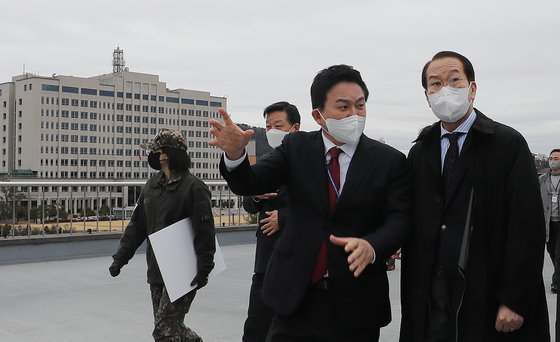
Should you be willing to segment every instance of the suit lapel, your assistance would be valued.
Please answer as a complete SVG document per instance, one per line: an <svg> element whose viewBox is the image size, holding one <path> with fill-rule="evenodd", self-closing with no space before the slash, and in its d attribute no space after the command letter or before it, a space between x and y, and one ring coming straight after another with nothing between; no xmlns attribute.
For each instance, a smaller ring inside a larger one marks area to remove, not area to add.
<svg viewBox="0 0 560 342"><path fill-rule="evenodd" d="M361 182L372 176L371 174L372 166L376 160L376 156L374 152L375 146L364 136L362 136L350 163L346 176L345 182L339 199L335 207L335 212L339 210L349 200L349 196L361 192L360 187Z"/></svg>
<svg viewBox="0 0 560 342"><path fill-rule="evenodd" d="M325 146L322 137L322 132L318 131L310 145L309 153L305 156L307 160L304 165L307 169L306 174L310 177L309 181L314 185L310 187L311 191L315 191L319 201L320 201L320 205L326 216L330 215L330 211L328 190L325 151ZM302 161L299 159L298 163ZM319 175L316 178L315 175Z"/></svg>
<svg viewBox="0 0 560 342"><path fill-rule="evenodd" d="M441 146L439 132L439 128L428 133L429 135L424 138L423 142L426 146L425 145L426 153L426 161L425 161L428 172L429 175L433 178L430 182L436 186L437 186L438 192L442 194L443 184L441 172L442 172L441 166L442 164L441 157Z"/></svg>

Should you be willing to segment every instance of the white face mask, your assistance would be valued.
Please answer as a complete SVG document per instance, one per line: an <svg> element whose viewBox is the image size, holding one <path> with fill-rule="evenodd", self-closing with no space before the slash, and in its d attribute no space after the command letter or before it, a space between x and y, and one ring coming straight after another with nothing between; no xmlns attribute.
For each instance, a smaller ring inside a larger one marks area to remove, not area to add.
<svg viewBox="0 0 560 342"><path fill-rule="evenodd" d="M292 126L289 131L285 131L276 129L271 129L266 132L267 141L272 148L275 148L281 145L283 139L286 135L290 133L293 127L294 126Z"/></svg>
<svg viewBox="0 0 560 342"><path fill-rule="evenodd" d="M360 137L363 132L365 125L365 117L358 115L352 115L348 117L341 119L337 120L331 118L325 119L321 112L317 108L317 111L326 123L327 128L326 132L338 141L343 143L352 144L357 143Z"/></svg>
<svg viewBox="0 0 560 342"><path fill-rule="evenodd" d="M552 170L556 170L560 169L560 161L550 160L549 161L549 166Z"/></svg>
<svg viewBox="0 0 560 342"><path fill-rule="evenodd" d="M470 83L468 88L453 88L449 86L442 87L442 89L432 94L428 94L428 99L432 110L436 117L443 122L454 123L460 120L466 113L471 104L468 96L472 83Z"/></svg>

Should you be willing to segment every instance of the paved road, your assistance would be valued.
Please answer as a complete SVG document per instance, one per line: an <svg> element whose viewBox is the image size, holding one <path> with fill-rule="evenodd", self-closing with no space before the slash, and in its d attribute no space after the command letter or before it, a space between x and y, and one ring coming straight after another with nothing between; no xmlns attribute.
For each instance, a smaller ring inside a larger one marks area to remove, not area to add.
<svg viewBox="0 0 560 342"><path fill-rule="evenodd" d="M106 257L0 266L0 341L17 342L55 341L106 342L151 341L152 317L148 286L145 281L145 254L139 254L123 270L119 277L111 279L107 270L112 258ZM222 247L228 269L214 279L198 294L185 322L208 342L229 341L240 341L246 312L255 244ZM389 273L394 322L381 330L381 341L397 341L400 312L398 286L400 273L398 261L396 270ZM555 320L556 297L547 293L551 322ZM544 273L547 291L552 268L550 261L546 259Z"/></svg>

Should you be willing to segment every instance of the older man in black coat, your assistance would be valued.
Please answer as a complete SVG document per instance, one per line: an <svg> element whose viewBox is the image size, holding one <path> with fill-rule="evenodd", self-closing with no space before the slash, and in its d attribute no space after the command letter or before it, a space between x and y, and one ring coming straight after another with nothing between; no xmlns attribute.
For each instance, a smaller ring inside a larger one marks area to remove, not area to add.
<svg viewBox="0 0 560 342"><path fill-rule="evenodd" d="M420 341L549 341L548 314L542 276L545 236L542 208L533 158L523 137L513 129L490 119L473 107L476 87L472 65L464 56L453 52L446 51L438 53L423 69L422 81L429 104L440 121L422 131L408 157L413 180L414 222L412 237L403 249L401 342Z"/></svg>

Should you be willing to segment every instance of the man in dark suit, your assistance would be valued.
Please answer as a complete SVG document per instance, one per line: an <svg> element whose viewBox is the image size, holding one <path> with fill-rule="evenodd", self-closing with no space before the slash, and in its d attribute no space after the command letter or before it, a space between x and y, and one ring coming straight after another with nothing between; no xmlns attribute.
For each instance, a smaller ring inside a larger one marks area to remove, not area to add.
<svg viewBox="0 0 560 342"><path fill-rule="evenodd" d="M266 269L275 244L282 232L286 222L287 210L287 196L284 185L276 192L250 196L244 196L243 201L243 207L249 213L253 214L258 213L259 226L256 232L257 241L256 246L254 271L249 298L248 315L244 325L243 342L261 342L265 341L271 324L274 313L263 301L261 295L262 285ZM269 145L274 148L279 146L284 136L292 132L299 131L301 118L297 107L285 101L281 101L270 105L265 108L263 115L266 121L266 134Z"/></svg>
<svg viewBox="0 0 560 342"><path fill-rule="evenodd" d="M287 135L279 147L251 167L248 162L244 148L253 132L240 130L233 122L225 110L220 109L224 124L212 119L210 133L216 137L208 144L219 147L226 153L219 168L234 193L247 195L270 192L284 185L288 193L288 216L284 231L276 244L266 272L263 288L263 300L276 313L266 341L377 341L380 328L390 323L391 317L385 261L406 239L409 229L409 176L404 155L391 147L368 138L362 134L366 115L366 102L369 92L358 71L346 65L336 65L323 70L317 74L311 86L312 116L322 130L311 132L297 132Z"/></svg>
<svg viewBox="0 0 560 342"><path fill-rule="evenodd" d="M409 164L412 177L413 211L413 232L408 244L402 248L402 314L400 342L464 341L549 341L548 314L542 276L545 235L543 212L534 161L524 138L515 130L492 120L473 107L477 86L472 65L466 57L452 51L442 51L434 56L425 66L422 72L422 83L428 103L439 121L422 130L409 154Z"/></svg>

